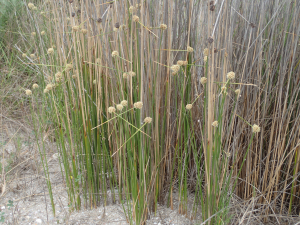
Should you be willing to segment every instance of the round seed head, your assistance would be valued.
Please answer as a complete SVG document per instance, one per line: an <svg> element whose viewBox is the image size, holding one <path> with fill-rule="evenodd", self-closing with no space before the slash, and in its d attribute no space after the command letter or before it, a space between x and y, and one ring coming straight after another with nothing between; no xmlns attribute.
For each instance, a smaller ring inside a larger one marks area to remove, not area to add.
<svg viewBox="0 0 300 225"><path fill-rule="evenodd" d="M177 65L182 66L183 66L184 62L183 60L178 60L177 63Z"/></svg>
<svg viewBox="0 0 300 225"><path fill-rule="evenodd" d="M126 79L128 78L128 73L124 72L126 73L123 73L123 78Z"/></svg>
<svg viewBox="0 0 300 225"><path fill-rule="evenodd" d="M260 127L258 125L254 124L252 127L252 131L253 133L257 133L260 132Z"/></svg>
<svg viewBox="0 0 300 225"><path fill-rule="evenodd" d="M34 59L35 58L35 54L30 54L30 58Z"/></svg>
<svg viewBox="0 0 300 225"><path fill-rule="evenodd" d="M28 57L27 56L27 54L23 53L22 56L24 58Z"/></svg>
<svg viewBox="0 0 300 225"><path fill-rule="evenodd" d="M72 29L75 33L76 32L79 30L79 26L73 26Z"/></svg>
<svg viewBox="0 0 300 225"><path fill-rule="evenodd" d="M96 84L96 80L93 80L93 84L95 85Z"/></svg>
<svg viewBox="0 0 300 225"><path fill-rule="evenodd" d="M144 104L140 101L135 103L134 104L134 108L141 109L142 109L143 105Z"/></svg>
<svg viewBox="0 0 300 225"><path fill-rule="evenodd" d="M179 72L180 68L180 66L178 65L175 65L171 66L171 68L172 72L176 74L177 73Z"/></svg>
<svg viewBox="0 0 300 225"><path fill-rule="evenodd" d="M53 84L47 84L46 89L49 91L53 89Z"/></svg>
<svg viewBox="0 0 300 225"><path fill-rule="evenodd" d="M188 52L193 52L194 50L192 47L188 46L187 49Z"/></svg>
<svg viewBox="0 0 300 225"><path fill-rule="evenodd" d="M36 32L33 32L32 31L31 36L35 37L36 36Z"/></svg>
<svg viewBox="0 0 300 225"><path fill-rule="evenodd" d="M188 110L192 109L192 104L187 104L186 107L187 111Z"/></svg>
<svg viewBox="0 0 300 225"><path fill-rule="evenodd" d="M53 54L54 53L54 49L53 48L49 48L47 51L48 54Z"/></svg>
<svg viewBox="0 0 300 225"><path fill-rule="evenodd" d="M135 14L132 18L134 22L139 22L139 17L136 15Z"/></svg>
<svg viewBox="0 0 300 225"><path fill-rule="evenodd" d="M236 89L235 92L238 96L239 95L241 91L240 89Z"/></svg>
<svg viewBox="0 0 300 225"><path fill-rule="evenodd" d="M152 122L152 118L150 117L146 117L144 120L145 123L151 123Z"/></svg>
<svg viewBox="0 0 300 225"><path fill-rule="evenodd" d="M31 94L32 96L32 91L28 89L26 90L25 91L26 95L30 96Z"/></svg>
<svg viewBox="0 0 300 225"><path fill-rule="evenodd" d="M126 107L128 104L127 100L122 100L121 103L122 106Z"/></svg>
<svg viewBox="0 0 300 225"><path fill-rule="evenodd" d="M33 3L28 3L28 7L29 9L33 9L35 7Z"/></svg>
<svg viewBox="0 0 300 225"><path fill-rule="evenodd" d="M45 15L45 13L46 12L42 11L40 13L41 16Z"/></svg>
<svg viewBox="0 0 300 225"><path fill-rule="evenodd" d="M112 57L118 56L120 54L116 51L113 51L112 53Z"/></svg>
<svg viewBox="0 0 300 225"><path fill-rule="evenodd" d="M205 64L208 60L208 56L204 56L204 62Z"/></svg>
<svg viewBox="0 0 300 225"><path fill-rule="evenodd" d="M76 75L72 75L72 78L75 79L76 77Z"/></svg>
<svg viewBox="0 0 300 225"><path fill-rule="evenodd" d="M99 58L98 58L95 60L97 61L95 62L100 64L101 63L101 59Z"/></svg>
<svg viewBox="0 0 300 225"><path fill-rule="evenodd" d="M37 9L37 7L35 5L32 9L36 11Z"/></svg>
<svg viewBox="0 0 300 225"><path fill-rule="evenodd" d="M62 73L61 72L57 72L55 75L55 78L58 79L62 78Z"/></svg>
<svg viewBox="0 0 300 225"><path fill-rule="evenodd" d="M88 30L87 32L87 29L83 29L80 31L84 34L87 34Z"/></svg>
<svg viewBox="0 0 300 225"><path fill-rule="evenodd" d="M203 52L204 56L208 56L209 54L209 49L207 48L205 48Z"/></svg>
<svg viewBox="0 0 300 225"><path fill-rule="evenodd" d="M160 29L162 30L166 30L167 29L167 25L165 24L160 24Z"/></svg>
<svg viewBox="0 0 300 225"><path fill-rule="evenodd" d="M130 74L128 75L132 77L136 76L136 73L132 71L131 71L127 73Z"/></svg>
<svg viewBox="0 0 300 225"><path fill-rule="evenodd" d="M188 65L188 61L184 61L183 64L183 66L187 66Z"/></svg>
<svg viewBox="0 0 300 225"><path fill-rule="evenodd" d="M113 29L114 33L115 32L119 31L119 29L115 27Z"/></svg>
<svg viewBox="0 0 300 225"><path fill-rule="evenodd" d="M46 87L44 90L44 93L48 93L49 91Z"/></svg>
<svg viewBox="0 0 300 225"><path fill-rule="evenodd" d="M115 107L110 107L109 106L108 111L110 114L115 112L116 111Z"/></svg>
<svg viewBox="0 0 300 225"><path fill-rule="evenodd" d="M42 31L41 34L42 36L46 34L45 31Z"/></svg>
<svg viewBox="0 0 300 225"><path fill-rule="evenodd" d="M227 87L226 86L222 86L221 88L221 92L224 94L227 94Z"/></svg>
<svg viewBox="0 0 300 225"><path fill-rule="evenodd" d="M129 8L129 12L132 13L137 9L133 6L130 6Z"/></svg>
<svg viewBox="0 0 300 225"><path fill-rule="evenodd" d="M206 84L207 82L207 78L205 77L201 77L200 82L202 85Z"/></svg>
<svg viewBox="0 0 300 225"><path fill-rule="evenodd" d="M73 69L73 66L71 62L70 64L66 64L66 70L67 72Z"/></svg>
<svg viewBox="0 0 300 225"><path fill-rule="evenodd" d="M121 104L117 104L116 106L117 110L121 111L122 110L124 106Z"/></svg>
<svg viewBox="0 0 300 225"><path fill-rule="evenodd" d="M34 83L36 84L33 84L32 88L35 89L39 87L38 84Z"/></svg>
<svg viewBox="0 0 300 225"><path fill-rule="evenodd" d="M218 127L218 121L214 121L212 124L213 127Z"/></svg>
<svg viewBox="0 0 300 225"><path fill-rule="evenodd" d="M235 73L231 71L232 72L227 73L227 79L229 79L230 80L235 78Z"/></svg>

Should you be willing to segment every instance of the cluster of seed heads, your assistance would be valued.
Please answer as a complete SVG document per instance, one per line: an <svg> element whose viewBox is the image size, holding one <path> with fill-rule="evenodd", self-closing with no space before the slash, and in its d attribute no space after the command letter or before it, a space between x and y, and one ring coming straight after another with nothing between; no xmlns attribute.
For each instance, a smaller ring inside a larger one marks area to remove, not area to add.
<svg viewBox="0 0 300 225"><path fill-rule="evenodd" d="M206 84L207 82L207 78L205 77L201 77L200 82L202 85Z"/></svg>
<svg viewBox="0 0 300 225"><path fill-rule="evenodd" d="M72 31L77 32L79 30L79 26L73 26L72 29Z"/></svg>
<svg viewBox="0 0 300 225"><path fill-rule="evenodd" d="M166 30L167 29L167 25L165 24L160 24L160 29L162 30Z"/></svg>
<svg viewBox="0 0 300 225"><path fill-rule="evenodd" d="M204 63L207 63L208 59L208 56L204 56Z"/></svg>
<svg viewBox="0 0 300 225"><path fill-rule="evenodd" d="M110 113L111 114L116 112L116 111L115 107L112 107L112 106L108 108L108 113Z"/></svg>
<svg viewBox="0 0 300 225"><path fill-rule="evenodd" d="M210 55L209 54L209 49L207 48L206 47L203 51L203 55L206 56Z"/></svg>
<svg viewBox="0 0 300 225"><path fill-rule="evenodd" d="M47 33L44 31L42 31L41 34L43 36Z"/></svg>
<svg viewBox="0 0 300 225"><path fill-rule="evenodd" d="M178 73L180 69L180 67L177 63L176 65L171 66L171 69L173 73L172 74L174 75Z"/></svg>
<svg viewBox="0 0 300 225"><path fill-rule="evenodd" d="M241 91L240 89L236 89L235 92L238 96L239 95Z"/></svg>
<svg viewBox="0 0 300 225"><path fill-rule="evenodd" d="M34 83L32 87L33 89L37 89L39 87L38 84Z"/></svg>
<svg viewBox="0 0 300 225"><path fill-rule="evenodd" d="M28 96L32 95L32 91L28 89L26 90L25 91L26 95Z"/></svg>
<svg viewBox="0 0 300 225"><path fill-rule="evenodd" d="M49 48L47 51L48 54L53 54L54 53L54 49L53 48Z"/></svg>
<svg viewBox="0 0 300 225"><path fill-rule="evenodd" d="M151 123L152 122L152 118L151 117L147 117L144 119L144 123Z"/></svg>
<svg viewBox="0 0 300 225"><path fill-rule="evenodd" d="M192 47L188 46L187 48L187 52L191 52L190 53L194 51L194 49Z"/></svg>
<svg viewBox="0 0 300 225"><path fill-rule="evenodd" d="M113 51L112 53L112 57L119 56L119 53L117 51Z"/></svg>
<svg viewBox="0 0 300 225"><path fill-rule="evenodd" d="M136 15L135 14L132 18L134 22L139 22L139 17Z"/></svg>

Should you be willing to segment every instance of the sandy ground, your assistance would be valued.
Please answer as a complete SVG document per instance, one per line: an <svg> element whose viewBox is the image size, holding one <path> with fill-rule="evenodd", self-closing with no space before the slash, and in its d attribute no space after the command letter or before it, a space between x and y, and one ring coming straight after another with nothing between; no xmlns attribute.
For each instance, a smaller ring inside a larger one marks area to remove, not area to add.
<svg viewBox="0 0 300 225"><path fill-rule="evenodd" d="M1 164L7 172L1 175L0 220L3 224L102 224L123 225L128 224L121 204L112 204L108 202L107 206L89 210L84 210L73 212L69 212L67 194L61 173L58 160L54 144L49 143L46 147L48 156L49 170L53 188L56 213L56 217L53 216L50 200L38 151L32 131L28 130L22 128L18 130L18 126L5 126L4 130L2 126L0 134L0 142ZM199 224L200 214L197 221L192 221L182 215L178 215L177 210L173 210L164 206L159 206L156 215L151 215L146 224L175 224L187 225L190 224ZM176 209L176 200L174 203Z"/></svg>

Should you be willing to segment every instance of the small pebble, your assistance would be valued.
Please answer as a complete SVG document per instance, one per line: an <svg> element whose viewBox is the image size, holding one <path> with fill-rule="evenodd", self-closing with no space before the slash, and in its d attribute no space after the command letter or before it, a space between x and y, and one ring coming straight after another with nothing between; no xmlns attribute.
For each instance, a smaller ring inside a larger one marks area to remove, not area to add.
<svg viewBox="0 0 300 225"><path fill-rule="evenodd" d="M36 219L36 222L40 224L42 223L42 220L40 219Z"/></svg>

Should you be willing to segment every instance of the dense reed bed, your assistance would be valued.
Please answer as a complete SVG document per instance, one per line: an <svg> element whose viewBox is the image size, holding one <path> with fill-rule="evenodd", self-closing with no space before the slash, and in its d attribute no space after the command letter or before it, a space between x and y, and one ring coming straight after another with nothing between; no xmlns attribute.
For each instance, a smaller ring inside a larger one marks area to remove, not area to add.
<svg viewBox="0 0 300 225"><path fill-rule="evenodd" d="M48 178L47 163L41 141L46 136L53 136L57 144L70 203L74 209L93 208L106 203L108 190L112 191L113 201L121 203L130 223L144 224L149 214L156 211L158 203L173 207L174 194L180 199L179 212L193 219L200 213L205 224L231 224L234 218L232 199L251 200L258 220L280 223L282 219L278 215L299 214L299 78L299 15L300 3L296 1L242 1L232 0L206 1L202 0L164 1L82 1L47 1L42 4L27 4L30 21L31 36L26 49L19 48L22 62L26 63L40 75L34 90L25 92L31 97L33 119L45 172ZM192 212L188 211L187 202L192 192L194 203ZM51 183L48 179L48 186L51 191Z"/></svg>

